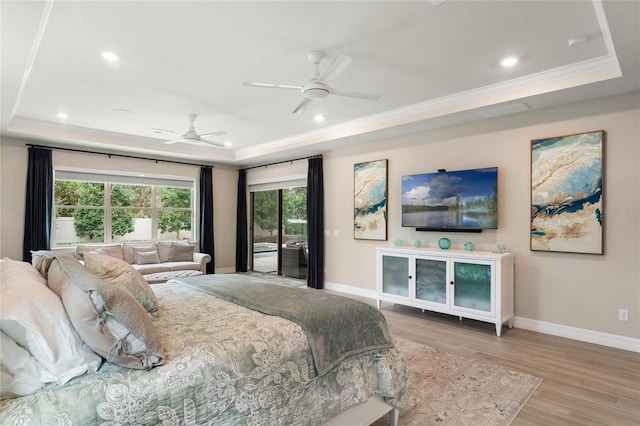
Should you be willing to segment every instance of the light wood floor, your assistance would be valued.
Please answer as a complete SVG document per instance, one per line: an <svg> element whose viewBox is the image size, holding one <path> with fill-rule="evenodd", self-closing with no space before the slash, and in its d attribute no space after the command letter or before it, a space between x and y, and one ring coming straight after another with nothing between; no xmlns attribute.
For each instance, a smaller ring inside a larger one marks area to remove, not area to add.
<svg viewBox="0 0 640 426"><path fill-rule="evenodd" d="M495 325L465 319L460 323L457 317L432 313L383 302L382 309L393 335L466 357L484 361L543 378L543 382L516 418L512 425L640 425L640 354L515 328L510 330L505 324L501 337L495 336Z"/></svg>

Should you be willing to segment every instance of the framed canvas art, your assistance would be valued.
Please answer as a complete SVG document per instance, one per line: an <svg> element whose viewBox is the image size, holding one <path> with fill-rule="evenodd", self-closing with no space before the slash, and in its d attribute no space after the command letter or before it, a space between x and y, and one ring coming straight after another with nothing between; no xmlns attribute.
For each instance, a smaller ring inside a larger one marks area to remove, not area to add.
<svg viewBox="0 0 640 426"><path fill-rule="evenodd" d="M354 164L354 238L368 240L387 240L387 181L388 173L387 169L388 159Z"/></svg>
<svg viewBox="0 0 640 426"><path fill-rule="evenodd" d="M538 251L595 254L603 254L603 223L604 215L603 202L604 152L605 132L601 130L578 134L531 140L531 250Z"/></svg>

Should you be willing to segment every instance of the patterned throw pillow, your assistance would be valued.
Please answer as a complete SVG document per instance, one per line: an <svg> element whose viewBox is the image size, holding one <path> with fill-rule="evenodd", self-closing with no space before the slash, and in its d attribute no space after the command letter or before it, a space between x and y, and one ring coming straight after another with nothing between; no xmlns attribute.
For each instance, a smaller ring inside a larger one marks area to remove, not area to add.
<svg viewBox="0 0 640 426"><path fill-rule="evenodd" d="M142 306L149 312L153 312L157 310L158 304L157 299L150 286L139 271L135 270L130 264L125 261L106 255L91 253L84 253L83 258L84 258L85 266L89 271L112 284L122 286L127 289Z"/></svg>
<svg viewBox="0 0 640 426"><path fill-rule="evenodd" d="M48 286L60 297L71 322L83 341L97 353L111 362L127 368L148 369L164 363L164 356L160 338L150 315L140 303L125 289L111 284L93 274L76 260L73 256L58 256L52 261L48 274Z"/></svg>

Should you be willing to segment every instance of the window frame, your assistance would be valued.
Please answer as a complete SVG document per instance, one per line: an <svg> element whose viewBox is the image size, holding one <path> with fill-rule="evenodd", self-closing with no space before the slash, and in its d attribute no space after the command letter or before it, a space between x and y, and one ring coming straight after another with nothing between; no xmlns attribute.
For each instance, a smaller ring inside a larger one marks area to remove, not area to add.
<svg viewBox="0 0 640 426"><path fill-rule="evenodd" d="M153 175L136 175L129 173L100 172L92 170L65 168L55 168L54 173L54 181L52 219L53 223L51 236L52 248L72 247L78 244L111 244L129 241L117 241L112 235L112 215L115 210L129 210L133 208L144 211L146 217L151 217L151 239L139 240L133 240L130 242L141 243L155 241L164 241L160 238L159 216L162 211L191 211L191 237L189 241L198 242L197 204L199 197L195 178ZM81 242L77 241L66 244L57 243L56 224L58 209L95 209L104 211L104 234L101 242ZM55 190L57 181L73 181L91 183L104 183L103 206L69 206L57 204ZM151 187L151 203L149 207L115 206L111 204L111 190L113 185L135 185ZM164 187L191 189L191 199L190 207L159 207L160 188Z"/></svg>

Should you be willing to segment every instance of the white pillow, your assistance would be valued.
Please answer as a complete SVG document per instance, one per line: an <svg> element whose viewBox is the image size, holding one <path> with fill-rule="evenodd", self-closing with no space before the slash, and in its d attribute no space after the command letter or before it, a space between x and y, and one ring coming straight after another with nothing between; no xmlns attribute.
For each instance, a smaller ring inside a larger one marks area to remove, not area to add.
<svg viewBox="0 0 640 426"><path fill-rule="evenodd" d="M157 250L153 251L141 252L136 251L136 264L142 265L149 264L156 264L160 263L159 256Z"/></svg>
<svg viewBox="0 0 640 426"><path fill-rule="evenodd" d="M123 260L130 264L136 264L136 251L139 252L156 251L157 249L155 243L123 243L122 246L123 256Z"/></svg>
<svg viewBox="0 0 640 426"><path fill-rule="evenodd" d="M19 345L10 337L0 331L0 399L11 398L30 394L42 389L45 385L39 372L43 367L29 352Z"/></svg>
<svg viewBox="0 0 640 426"><path fill-rule="evenodd" d="M89 372L95 372L101 364L101 358L85 345L73 327L58 296L47 287L46 281L30 263L0 259L0 330L33 356L43 367L37 371L37 376L31 379L39 382L62 384L74 377ZM2 362L9 371L14 371L20 366L8 364L3 356Z"/></svg>

